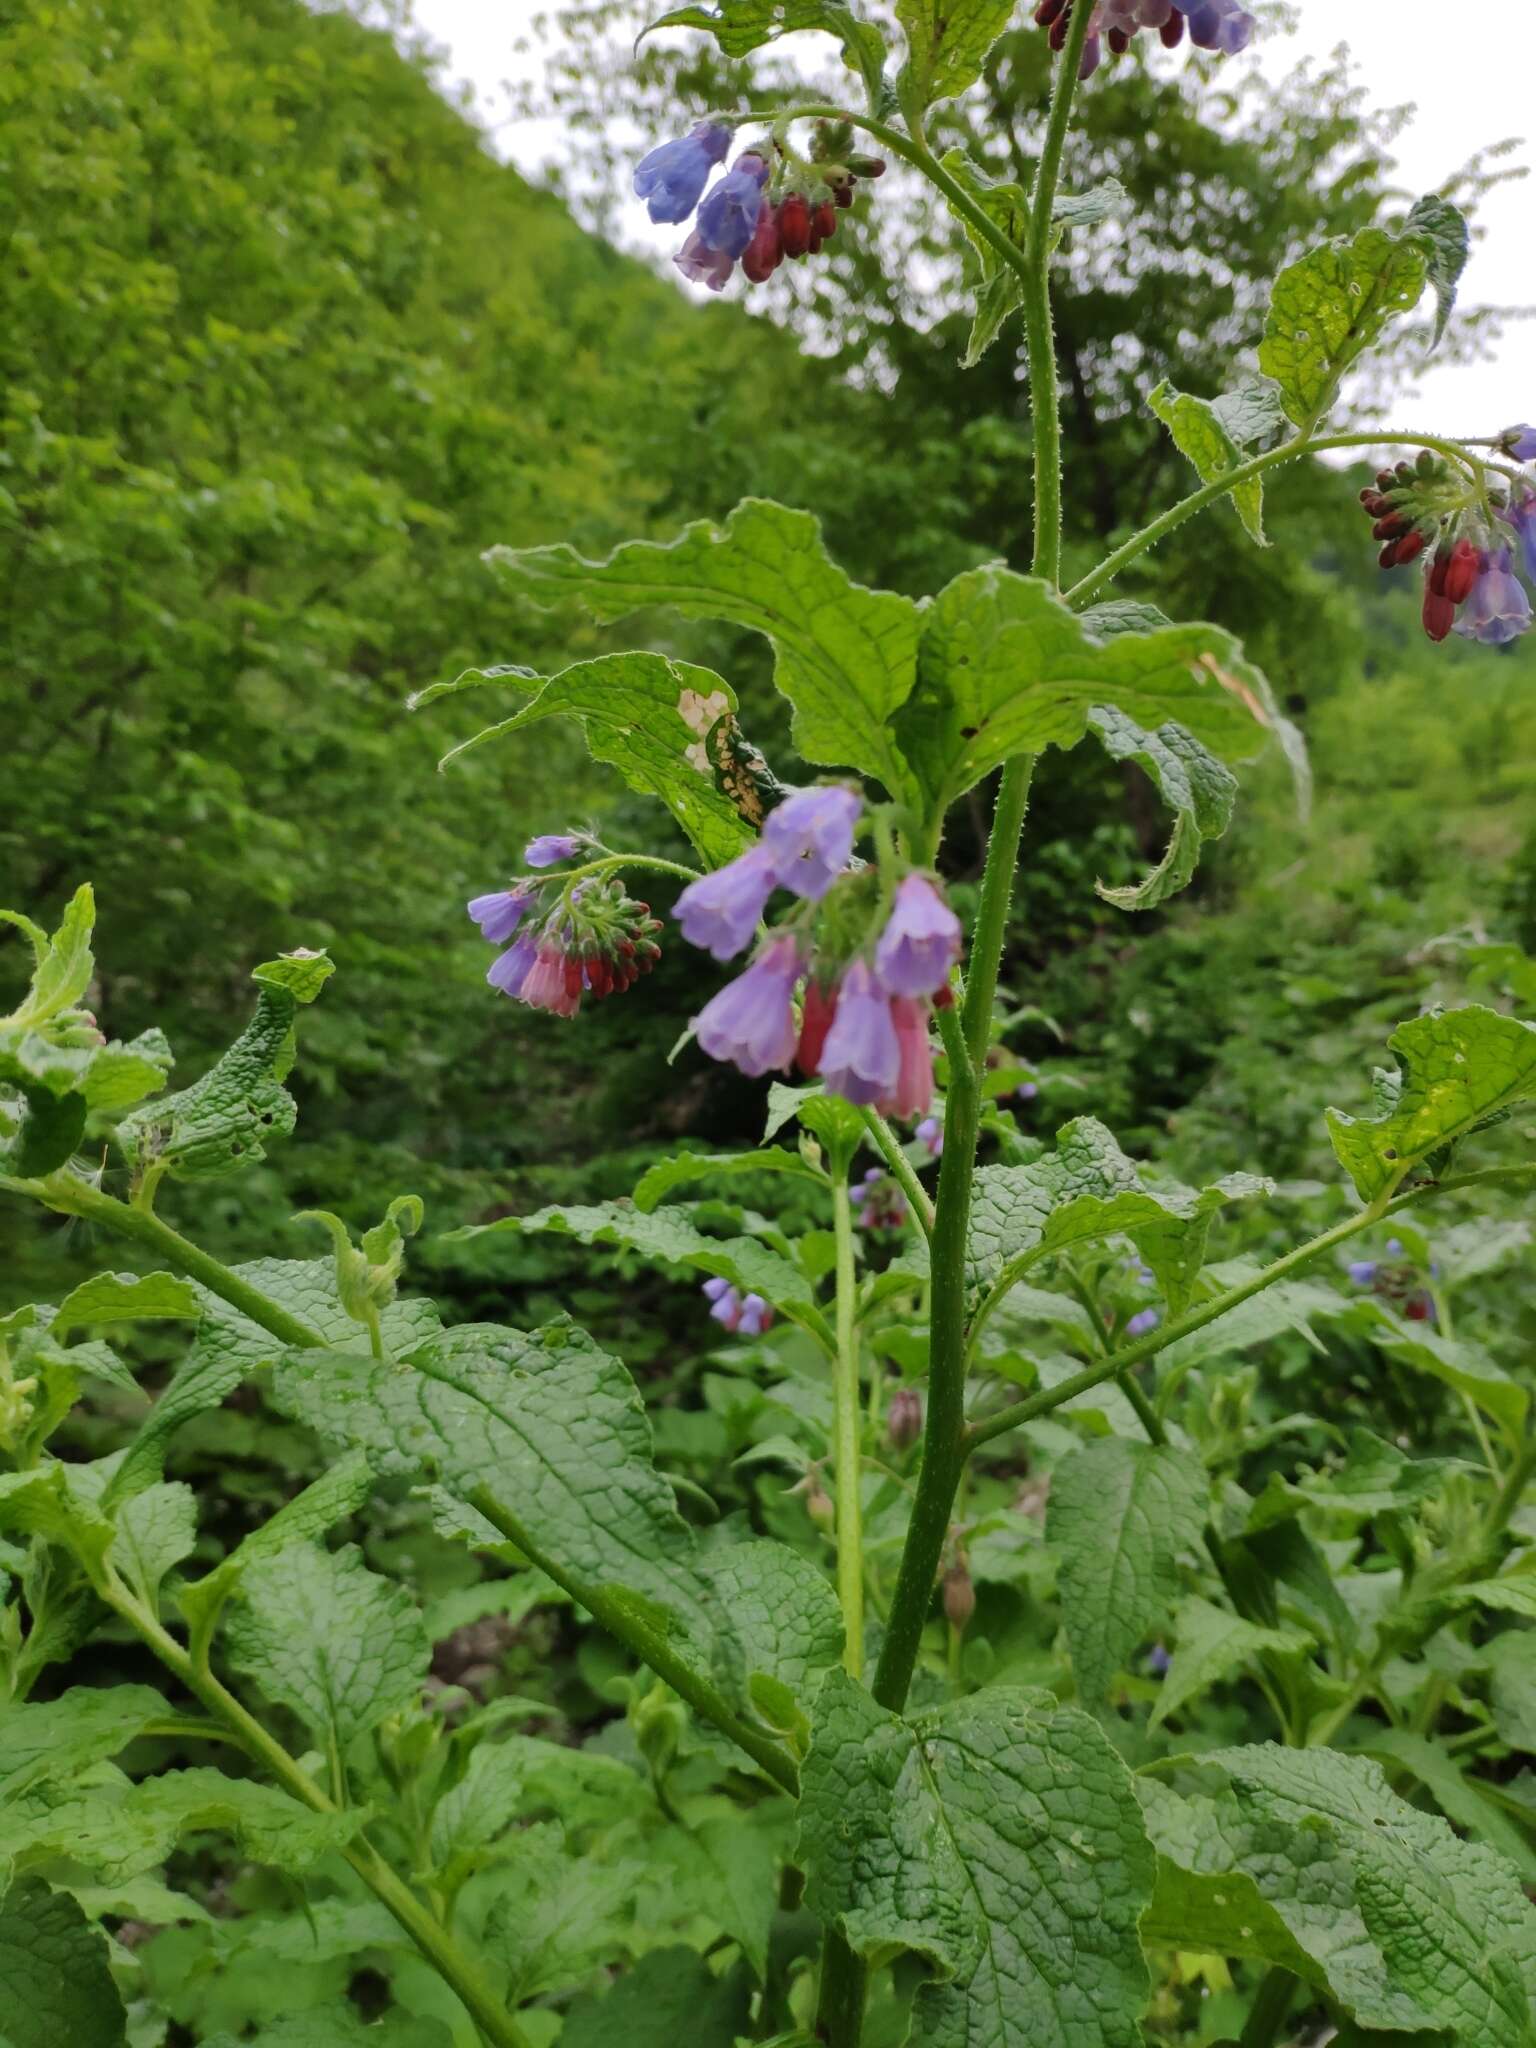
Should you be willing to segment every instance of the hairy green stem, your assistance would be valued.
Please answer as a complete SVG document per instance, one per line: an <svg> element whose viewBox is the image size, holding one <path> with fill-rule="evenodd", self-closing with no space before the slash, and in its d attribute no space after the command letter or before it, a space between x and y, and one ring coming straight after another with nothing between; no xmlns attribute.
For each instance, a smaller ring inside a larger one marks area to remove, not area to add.
<svg viewBox="0 0 1536 2048"><path fill-rule="evenodd" d="M1067 604L1080 608L1134 560L1195 514L1220 501L1233 487L1265 473L1269 469L1310 454L1343 449L1408 444L1431 448L1452 458L1468 459L1460 445L1437 437L1381 429L1370 433L1348 433L1315 438L1300 434L1202 486L1135 533L1092 571L1063 593Z"/></svg>
<svg viewBox="0 0 1536 2048"><path fill-rule="evenodd" d="M934 1218L933 1204L903 1149L898 1135L877 1109L861 1108L860 1114L872 1139L901 1188L910 1207L925 1235L931 1238Z"/></svg>
<svg viewBox="0 0 1536 2048"><path fill-rule="evenodd" d="M326 1340L279 1303L179 1233L153 1213L109 1196L77 1177L61 1172L44 1180L12 1183L13 1187L56 1211L96 1223L134 1240L170 1262L287 1345L298 1347L325 1347Z"/></svg>
<svg viewBox="0 0 1536 2048"><path fill-rule="evenodd" d="M832 1191L836 1253L836 1356L834 1364L834 1474L836 1494L837 1583L845 1633L844 1667L850 1676L859 1680L863 1669L863 1588L864 1576L861 1492L861 1422L858 1349L855 1327L856 1281L851 1203L845 1162L840 1162Z"/></svg>
<svg viewBox="0 0 1536 2048"><path fill-rule="evenodd" d="M1128 1399L1151 1442L1160 1445L1167 1444L1167 1433L1162 1419L1150 1401L1132 1370L1117 1374L1117 1383ZM1101 1350L1106 1356L1114 1350L1111 1333L1092 1291L1068 1261L1068 1276L1070 1286L1089 1318Z"/></svg>
<svg viewBox="0 0 1536 2048"><path fill-rule="evenodd" d="M499 1997L476 1960L465 1951L371 1845L359 1836L340 1851L462 2002L491 2048L530 2048L529 2038ZM253 1760L261 1765L291 1796L316 1813L333 1813L339 1807L204 1664L194 1661L151 1612L119 1586L100 1587L103 1598Z"/></svg>
<svg viewBox="0 0 1536 2048"><path fill-rule="evenodd" d="M744 1721L715 1686L680 1655L663 1628L652 1625L642 1606L615 1599L609 1589L585 1580L565 1568L536 1543L526 1528L486 1487L478 1487L468 1493L469 1503L528 1559L583 1606L603 1628L620 1641L697 1712L733 1740L782 1789L794 1797L798 1791L798 1774L788 1754L770 1734Z"/></svg>
<svg viewBox="0 0 1536 2048"><path fill-rule="evenodd" d="M1376 1203L1271 1263L1251 1279L1226 1291L1135 1341L1057 1385L996 1412L969 1427L967 1448L972 1449L1022 1424L1047 1413L1109 1379L1117 1378L1179 1339L1210 1324L1330 1248L1378 1222L1389 1205ZM980 1324L1015 1282L1019 1260L1005 1267L976 1320Z"/></svg>

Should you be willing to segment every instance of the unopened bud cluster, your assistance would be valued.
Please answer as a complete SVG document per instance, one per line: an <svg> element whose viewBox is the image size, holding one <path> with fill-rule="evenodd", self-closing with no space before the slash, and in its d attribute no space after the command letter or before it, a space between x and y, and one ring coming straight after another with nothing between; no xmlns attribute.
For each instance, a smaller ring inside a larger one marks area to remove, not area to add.
<svg viewBox="0 0 1536 2048"><path fill-rule="evenodd" d="M1422 624L1430 640L1440 643L1452 632L1493 646L1524 634L1532 622L1532 605L1513 568L1518 548L1527 577L1536 583L1536 491L1521 478L1511 490L1501 483L1481 489L1443 455L1422 449L1416 458L1381 471L1359 497L1382 549L1378 560L1384 570L1423 560ZM1520 427L1508 430L1494 445L1520 461L1536 456L1536 430Z"/></svg>
<svg viewBox="0 0 1536 2048"><path fill-rule="evenodd" d="M1098 68L1106 41L1111 53L1123 55L1140 29L1156 31L1165 47L1177 47L1187 32L1193 45L1216 53L1235 54L1246 48L1255 27L1255 17L1235 0L1138 0L1097 0L1080 59L1079 76L1086 79ZM1076 0L1040 0L1034 15L1035 22L1049 31L1052 49L1060 50L1065 44Z"/></svg>
<svg viewBox="0 0 1536 2048"><path fill-rule="evenodd" d="M527 1006L567 1018L575 1016L585 993L597 999L625 991L653 968L661 952L655 936L662 927L646 903L631 898L619 876L584 878L573 883L557 871L545 879L523 878L508 889L471 899L467 911L486 939L506 947L486 972L490 985ZM592 847L585 834L537 837L524 852L528 866L545 870Z"/></svg>
<svg viewBox="0 0 1536 2048"><path fill-rule="evenodd" d="M723 289L738 261L748 282L764 283L784 261L816 254L837 232L837 213L851 205L859 179L877 179L886 169L882 159L842 149L847 131L819 130L813 159L798 158L777 140L742 150L726 175L705 192L710 173L729 151L731 131L721 123L702 122L687 135L660 145L645 156L634 173L634 188L656 223L680 223L694 214L695 227L674 260L684 276L715 291Z"/></svg>

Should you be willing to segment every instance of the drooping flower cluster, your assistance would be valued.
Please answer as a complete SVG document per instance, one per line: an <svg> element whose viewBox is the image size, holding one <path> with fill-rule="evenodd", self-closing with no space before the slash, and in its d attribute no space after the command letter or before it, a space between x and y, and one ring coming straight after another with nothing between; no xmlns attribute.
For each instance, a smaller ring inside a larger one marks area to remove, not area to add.
<svg viewBox="0 0 1536 2048"><path fill-rule="evenodd" d="M1187 31L1194 46L1222 54L1237 54L1247 47L1256 24L1254 16L1235 0L1137 0L1096 0L1079 67L1079 78L1087 79L1099 67L1105 41L1113 54L1123 54L1140 29L1156 30L1165 47L1177 47ZM1075 0L1041 0L1033 16L1037 24L1048 29L1053 50L1064 46Z"/></svg>
<svg viewBox="0 0 1536 2048"><path fill-rule="evenodd" d="M844 151L839 161L793 158L783 144L766 144L741 151L728 173L705 192L711 170L724 159L730 145L730 129L704 121L684 136L660 145L643 158L634 175L634 188L655 223L680 223L695 214L695 227L674 260L684 276L717 292L723 289L738 261L748 282L764 283L784 260L813 255L836 234L838 211L851 205L858 180L878 178L886 169L882 159ZM825 153L825 134L818 139L818 158Z"/></svg>
<svg viewBox="0 0 1536 2048"><path fill-rule="evenodd" d="M709 1314L729 1332L745 1336L758 1336L771 1329L776 1313L764 1297L754 1292L742 1295L739 1290L723 1277L712 1277L704 1282L702 1291L711 1303Z"/></svg>
<svg viewBox="0 0 1536 2048"><path fill-rule="evenodd" d="M619 877L582 879L570 887L560 874L551 874L546 881L525 877L506 890L480 895L467 904L468 913L488 941L505 948L486 971L488 984L529 1007L567 1018L575 1016L585 993L599 999L628 989L639 976L650 973L661 952L654 935L662 928L647 904L631 899ZM537 836L524 851L525 864L537 870L551 869L593 844L584 834Z"/></svg>
<svg viewBox="0 0 1536 2048"><path fill-rule="evenodd" d="M857 1221L860 1227L867 1230L897 1230L906 1222L908 1208L904 1195L897 1181L881 1167L873 1166L867 1170L862 1179L853 1189L853 1198L859 1202Z"/></svg>
<svg viewBox="0 0 1536 2048"><path fill-rule="evenodd" d="M1530 629L1532 604L1513 568L1517 546L1527 578L1536 584L1536 488L1522 478L1511 489L1493 486L1486 497L1442 455L1423 449L1413 463L1405 460L1378 473L1374 485L1360 491L1361 504L1373 522L1372 537L1383 543L1379 565L1386 570L1423 558L1422 624L1431 641L1441 642L1453 631L1487 645L1502 645ZM1536 459L1536 429L1520 425L1499 437L1494 446L1520 461Z"/></svg>
<svg viewBox="0 0 1536 2048"><path fill-rule="evenodd" d="M907 1118L926 1118L933 1099L933 1066L928 1024L934 999L943 999L961 947L961 926L931 878L914 870L903 875L881 910L879 870L848 868L862 806L857 793L835 784L796 791L767 816L760 841L725 867L685 888L674 910L685 937L723 962L747 947L775 888L799 897L801 906L772 930L746 971L720 991L693 1020L698 1042L709 1055L756 1077L797 1064L807 1076L821 1075L830 1093ZM803 981L806 986L798 1022L793 1001Z"/></svg>
<svg viewBox="0 0 1536 2048"><path fill-rule="evenodd" d="M1395 1237L1387 1240L1382 1258L1350 1261L1346 1269L1350 1279L1357 1287L1367 1289L1399 1307L1408 1320L1433 1322L1437 1320L1434 1298L1418 1266L1410 1259L1402 1242ZM1438 1267L1432 1262L1428 1271L1431 1279L1437 1274Z"/></svg>

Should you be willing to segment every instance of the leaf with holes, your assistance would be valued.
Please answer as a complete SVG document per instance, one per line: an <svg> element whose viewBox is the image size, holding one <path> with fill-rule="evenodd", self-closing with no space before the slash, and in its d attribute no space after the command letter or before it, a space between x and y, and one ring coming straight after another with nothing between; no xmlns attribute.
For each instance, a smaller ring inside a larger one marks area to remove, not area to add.
<svg viewBox="0 0 1536 2048"><path fill-rule="evenodd" d="M907 60L898 78L897 91L902 103L923 110L937 102L959 95L980 78L989 51L1007 26L1013 11L1013 0L896 0L896 15L907 41Z"/></svg>
<svg viewBox="0 0 1536 2048"><path fill-rule="evenodd" d="M1331 408L1347 370L1378 340L1389 321L1417 305L1429 272L1427 244L1368 227L1351 238L1338 238L1318 246L1281 273L1274 286L1259 355L1260 369L1278 384L1288 419L1306 431Z"/></svg>
<svg viewBox="0 0 1536 2048"><path fill-rule="evenodd" d="M1396 1069L1375 1071L1375 1116L1361 1119L1334 1108L1326 1112L1333 1149L1364 1201L1372 1201L1394 1190L1417 1169L1428 1165L1437 1174L1460 1139L1515 1105L1536 1097L1536 1027L1478 1005L1419 1016L1399 1027L1387 1044L1400 1063Z"/></svg>

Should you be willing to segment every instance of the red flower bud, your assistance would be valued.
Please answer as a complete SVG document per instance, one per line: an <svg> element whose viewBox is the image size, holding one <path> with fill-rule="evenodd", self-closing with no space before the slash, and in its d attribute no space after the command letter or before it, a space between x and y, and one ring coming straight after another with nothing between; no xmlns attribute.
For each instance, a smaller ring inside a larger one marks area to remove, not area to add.
<svg viewBox="0 0 1536 2048"><path fill-rule="evenodd" d="M851 206L853 199L853 186L851 182L834 190L834 203L838 209L845 209Z"/></svg>
<svg viewBox="0 0 1536 2048"><path fill-rule="evenodd" d="M923 1432L923 1403L921 1393L913 1387L899 1387L892 1393L887 1412L887 1432L890 1443L898 1450L908 1449Z"/></svg>
<svg viewBox="0 0 1536 2048"><path fill-rule="evenodd" d="M1404 565L1416 559L1422 552L1426 544L1425 537L1422 531L1416 528L1404 535L1395 543L1396 551L1395 558L1397 565Z"/></svg>
<svg viewBox="0 0 1536 2048"><path fill-rule="evenodd" d="M765 200L761 205L753 235L741 259L743 272L749 282L760 283L766 281L783 259L778 219L774 208Z"/></svg>
<svg viewBox="0 0 1536 2048"><path fill-rule="evenodd" d="M1401 514L1394 512L1377 520L1372 529L1372 537L1379 541L1396 539L1408 531L1408 522Z"/></svg>
<svg viewBox="0 0 1536 2048"><path fill-rule="evenodd" d="M1427 581L1423 598L1422 623L1427 636L1434 642L1441 642L1450 634L1455 622L1457 607L1450 599L1436 592Z"/></svg>
<svg viewBox="0 0 1536 2048"><path fill-rule="evenodd" d="M1069 0L1040 0L1034 15L1035 24L1042 27L1049 27L1061 16L1068 11Z"/></svg>
<svg viewBox="0 0 1536 2048"><path fill-rule="evenodd" d="M823 1046L836 1015L837 1003L837 987L824 988L813 979L808 982L804 998L801 1030L796 1053L796 1065L806 1077L814 1077L818 1072Z"/></svg>
<svg viewBox="0 0 1536 2048"><path fill-rule="evenodd" d="M1442 594L1458 607L1469 596L1485 564L1482 552L1469 540L1464 538L1457 541L1451 553L1443 579Z"/></svg>
<svg viewBox="0 0 1536 2048"><path fill-rule="evenodd" d="M877 157L856 154L849 158L849 168L859 178L876 179L883 175L886 169L885 160Z"/></svg>
<svg viewBox="0 0 1536 2048"><path fill-rule="evenodd" d="M943 1582L943 1604L946 1617L952 1626L962 1631L973 1617L976 1603L974 1585L964 1565L957 1564L946 1571Z"/></svg>
<svg viewBox="0 0 1536 2048"><path fill-rule="evenodd" d="M823 201L816 206L812 214L812 235L824 241L832 238L837 231L836 210L835 205L829 201Z"/></svg>
<svg viewBox="0 0 1536 2048"><path fill-rule="evenodd" d="M1176 7L1167 22L1163 24L1159 32L1162 43L1169 49L1176 47L1182 39L1185 26L1183 14Z"/></svg>
<svg viewBox="0 0 1536 2048"><path fill-rule="evenodd" d="M1130 35L1121 28L1110 28L1107 33L1107 38L1111 51L1118 55L1124 54L1130 45Z"/></svg>
<svg viewBox="0 0 1536 2048"><path fill-rule="evenodd" d="M780 203L778 211L779 236L783 254L791 258L801 257L808 252L811 233L811 217L807 200L800 193L790 193Z"/></svg>

